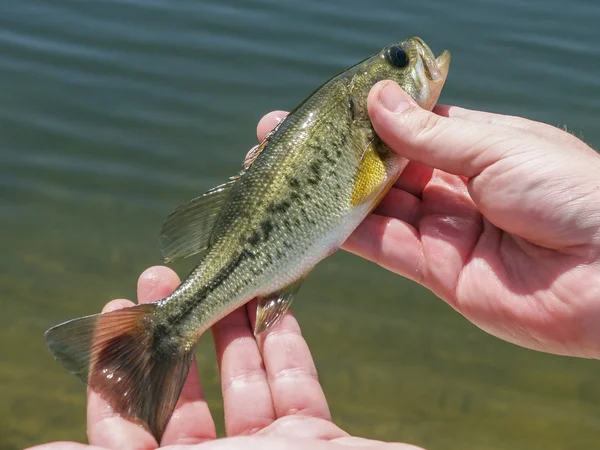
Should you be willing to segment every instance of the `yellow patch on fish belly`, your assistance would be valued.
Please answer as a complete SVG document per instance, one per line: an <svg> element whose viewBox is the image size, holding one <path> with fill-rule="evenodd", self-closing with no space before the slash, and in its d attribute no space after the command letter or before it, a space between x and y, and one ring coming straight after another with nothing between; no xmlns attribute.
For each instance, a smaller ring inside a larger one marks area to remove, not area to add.
<svg viewBox="0 0 600 450"><path fill-rule="evenodd" d="M362 203L379 190L380 190L387 177L386 167L380 153L376 151L372 144L366 151L360 163L355 180L351 202L352 206L356 206Z"/></svg>

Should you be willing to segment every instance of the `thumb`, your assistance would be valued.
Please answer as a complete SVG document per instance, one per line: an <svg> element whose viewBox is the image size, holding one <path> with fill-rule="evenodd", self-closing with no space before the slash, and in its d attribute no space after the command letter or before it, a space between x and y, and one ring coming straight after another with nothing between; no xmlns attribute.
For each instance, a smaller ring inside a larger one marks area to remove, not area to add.
<svg viewBox="0 0 600 450"><path fill-rule="evenodd" d="M506 128L496 125L469 121L454 117L442 117L422 108L404 91L393 81L384 81L375 85L371 90L368 100L369 113L374 129L382 140L392 149L406 158L446 172L471 178L479 174L487 167L495 163L505 154L517 146L517 140L508 135Z"/></svg>

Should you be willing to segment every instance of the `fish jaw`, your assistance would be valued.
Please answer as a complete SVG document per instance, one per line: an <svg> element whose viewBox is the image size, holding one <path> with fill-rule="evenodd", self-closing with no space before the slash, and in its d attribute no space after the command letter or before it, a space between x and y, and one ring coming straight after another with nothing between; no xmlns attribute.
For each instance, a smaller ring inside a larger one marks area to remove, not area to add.
<svg viewBox="0 0 600 450"><path fill-rule="evenodd" d="M431 110L437 102L448 75L451 59L451 55L449 51L445 50L436 58L430 47L420 38L414 37L403 42L402 45L415 59L413 73L415 83L420 87L413 96L418 103L425 109Z"/></svg>

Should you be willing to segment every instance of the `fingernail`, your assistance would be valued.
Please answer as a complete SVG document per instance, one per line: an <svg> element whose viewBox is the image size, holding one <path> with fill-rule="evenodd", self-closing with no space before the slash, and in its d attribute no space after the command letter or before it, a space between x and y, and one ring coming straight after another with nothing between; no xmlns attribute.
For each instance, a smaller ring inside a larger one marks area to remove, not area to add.
<svg viewBox="0 0 600 450"><path fill-rule="evenodd" d="M384 108L391 112L401 112L407 109L411 106L410 100L407 94L394 82L386 82L380 89L378 97L380 102Z"/></svg>

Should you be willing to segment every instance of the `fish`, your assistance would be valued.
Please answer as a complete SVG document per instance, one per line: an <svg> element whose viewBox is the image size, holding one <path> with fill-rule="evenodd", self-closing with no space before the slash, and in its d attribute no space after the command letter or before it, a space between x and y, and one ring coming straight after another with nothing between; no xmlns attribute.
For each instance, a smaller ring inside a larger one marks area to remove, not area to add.
<svg viewBox="0 0 600 450"><path fill-rule="evenodd" d="M254 298L258 299L254 334L258 336L273 327L284 316L306 277L317 264L337 250L390 189L407 163L380 140L370 123L367 107L368 92L380 80L394 80L422 107L431 110L439 98L449 70L450 52L444 51L437 58L422 39L413 37L390 45L329 79L294 109L247 155L241 171L226 182L175 209L164 222L160 235L162 257L166 263L196 255L200 261L173 293L158 301L71 320L51 328L44 334L49 350L62 365L105 399L118 414L143 424L159 442L174 409L190 367L196 342L203 333L219 320Z"/></svg>

